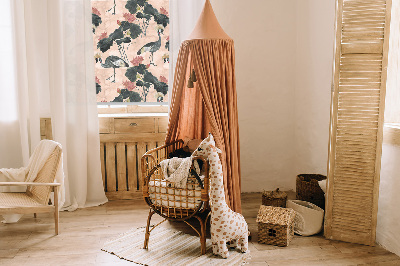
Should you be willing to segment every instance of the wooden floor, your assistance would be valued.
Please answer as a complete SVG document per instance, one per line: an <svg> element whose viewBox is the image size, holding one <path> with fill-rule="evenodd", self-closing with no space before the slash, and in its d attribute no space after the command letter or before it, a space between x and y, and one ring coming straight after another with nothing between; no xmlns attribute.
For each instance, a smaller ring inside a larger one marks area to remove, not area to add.
<svg viewBox="0 0 400 266"><path fill-rule="evenodd" d="M74 212L61 212L60 217L60 235L54 236L53 218L48 214L38 214L38 218L34 219L32 215L26 215L16 224L0 224L0 265L135 265L100 250L105 241L132 228L140 227L145 225L148 213L148 208L142 200L112 201L102 206L78 210ZM248 223L253 237L250 244L251 258L250 265L400 265L400 258L378 246L372 247L327 240L321 235L310 237L295 236L289 247L284 248L260 244L257 243L257 225L255 220L261 199L260 193L243 194L243 213ZM184 228L190 232L186 225L174 223L165 223L161 226ZM159 217L153 219L154 222L161 221Z"/></svg>

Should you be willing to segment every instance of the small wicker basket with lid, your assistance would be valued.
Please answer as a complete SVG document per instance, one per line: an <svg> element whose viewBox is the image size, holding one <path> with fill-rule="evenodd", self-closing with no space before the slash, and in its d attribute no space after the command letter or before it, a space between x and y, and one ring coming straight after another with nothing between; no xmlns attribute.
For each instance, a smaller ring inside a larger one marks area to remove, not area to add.
<svg viewBox="0 0 400 266"><path fill-rule="evenodd" d="M279 188L275 189L277 190L271 191L264 191L262 195L262 205L270 206L279 207L285 208L286 206L287 197L287 193L284 192L279 190Z"/></svg>

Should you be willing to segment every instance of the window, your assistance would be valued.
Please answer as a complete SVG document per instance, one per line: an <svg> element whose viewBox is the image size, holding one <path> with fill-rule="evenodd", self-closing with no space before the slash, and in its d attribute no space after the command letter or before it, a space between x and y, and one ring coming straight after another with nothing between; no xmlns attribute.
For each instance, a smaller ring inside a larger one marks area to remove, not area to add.
<svg viewBox="0 0 400 266"><path fill-rule="evenodd" d="M0 78L2 81L1 87L0 108L0 122L7 122L16 121L18 117L17 114L17 97L15 79L15 63L13 43L13 36L11 20L11 1L0 1L0 31L2 34L2 41L0 44L0 56L2 59L0 62Z"/></svg>
<svg viewBox="0 0 400 266"><path fill-rule="evenodd" d="M392 10L389 43L388 66L388 74L386 86L386 90L385 123L397 124L397 128L400 123L400 76L399 78L400 65L400 5L399 1L393 1L392 6Z"/></svg>
<svg viewBox="0 0 400 266"><path fill-rule="evenodd" d="M151 103L161 105L168 103L169 50L169 0L92 0L92 19L94 39L96 84L97 102L101 104L140 104Z"/></svg>
<svg viewBox="0 0 400 266"><path fill-rule="evenodd" d="M383 134L383 144L400 145L400 79L399 75L400 67L400 1L392 1L392 8L390 32L389 43L388 66L388 73L386 87L385 114L385 122Z"/></svg>

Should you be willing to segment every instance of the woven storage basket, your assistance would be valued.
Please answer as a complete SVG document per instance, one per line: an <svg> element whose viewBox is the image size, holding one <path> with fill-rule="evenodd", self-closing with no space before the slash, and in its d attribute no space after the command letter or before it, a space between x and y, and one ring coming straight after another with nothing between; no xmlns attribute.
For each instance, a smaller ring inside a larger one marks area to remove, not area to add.
<svg viewBox="0 0 400 266"><path fill-rule="evenodd" d="M314 204L323 209L325 209L325 198L323 190L322 190L317 182L326 179L326 176L318 174L301 174L297 175L296 182L296 199L299 200L310 202Z"/></svg>
<svg viewBox="0 0 400 266"><path fill-rule="evenodd" d="M264 193L262 195L262 205L280 207L284 208L286 207L287 195L285 192L279 191L279 188L278 188L274 191L264 191Z"/></svg>
<svg viewBox="0 0 400 266"><path fill-rule="evenodd" d="M286 205L296 211L296 216L294 222L294 233L304 236L308 236L312 235L317 234L321 231L323 226L324 210L314 204L305 201L297 200L289 200Z"/></svg>
<svg viewBox="0 0 400 266"><path fill-rule="evenodd" d="M288 246L293 237L294 233L294 221L296 214L294 210L290 209L283 208L270 206L261 205L258 214L257 218L258 228L258 242L260 243L273 245L285 247Z"/></svg>

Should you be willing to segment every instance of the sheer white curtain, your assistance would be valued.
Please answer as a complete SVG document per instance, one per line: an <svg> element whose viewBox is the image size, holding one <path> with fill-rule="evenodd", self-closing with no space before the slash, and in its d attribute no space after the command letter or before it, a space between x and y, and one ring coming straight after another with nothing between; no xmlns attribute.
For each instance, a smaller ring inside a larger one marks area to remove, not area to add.
<svg viewBox="0 0 400 266"><path fill-rule="evenodd" d="M171 23L170 34L171 43L170 48L170 61L172 65L170 69L170 88L172 88L174 73L175 66L178 55L179 49L182 41L186 40L192 31L203 8L205 0L170 0L170 19Z"/></svg>
<svg viewBox="0 0 400 266"><path fill-rule="evenodd" d="M13 141L8 142L0 141L0 167L19 167L27 164L30 154L40 140L40 117L52 117L53 139L63 145L66 196L64 206L66 210L98 205L106 202L101 175L97 110L95 94L94 67L90 0L6 0L11 6L12 27L14 35L14 43L12 47L16 56L12 61L15 66L14 77L16 81L14 86L8 84L6 88L2 88L0 98L8 91L17 91L17 97L9 98L13 101L12 106L17 106L17 116L12 117L1 109L0 122L11 120L17 126L9 126L2 132L1 136L7 135L15 137ZM5 161L6 156L4 151L12 151L16 154L12 160Z"/></svg>
<svg viewBox="0 0 400 266"><path fill-rule="evenodd" d="M0 1L0 31L2 35L2 40L0 43L0 67L0 129L0 168L6 167L11 168L20 167L23 163L20 141L17 106L15 103L17 100L17 93L15 87L15 61L13 56L14 46L12 28L11 5L11 1Z"/></svg>

